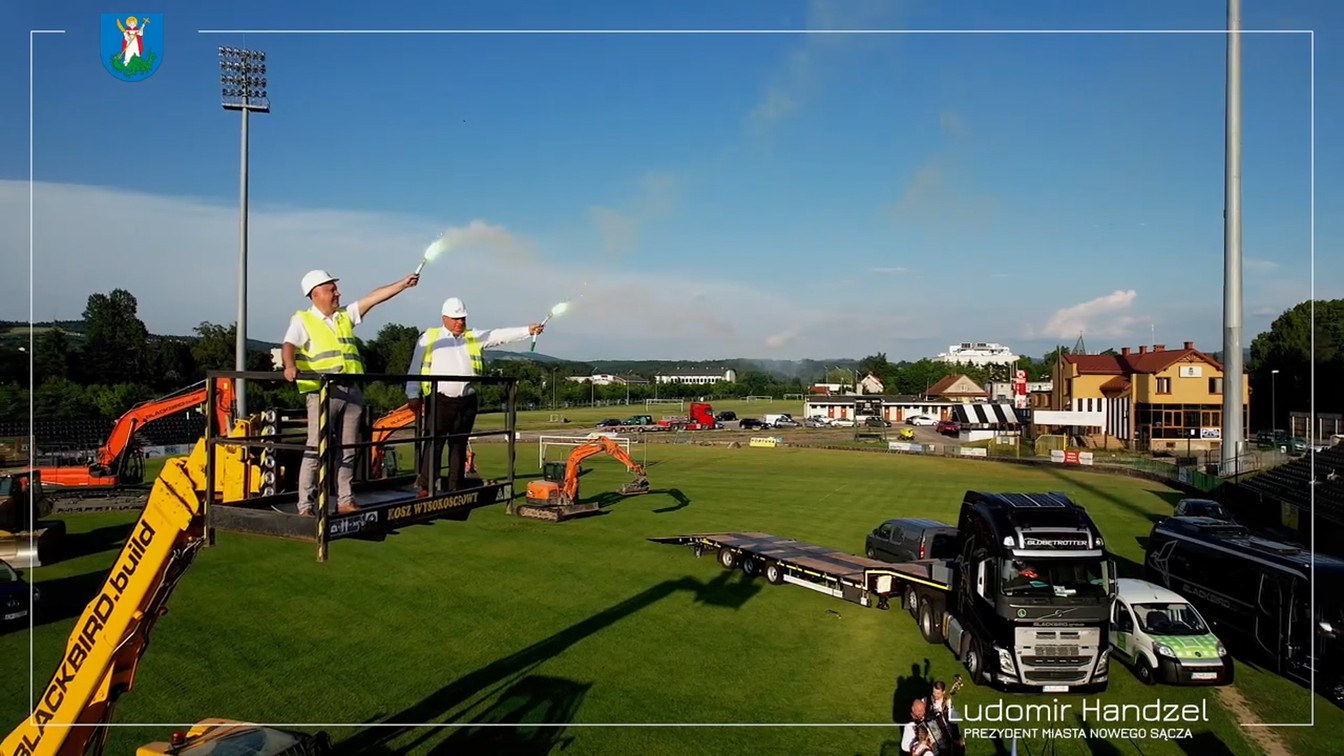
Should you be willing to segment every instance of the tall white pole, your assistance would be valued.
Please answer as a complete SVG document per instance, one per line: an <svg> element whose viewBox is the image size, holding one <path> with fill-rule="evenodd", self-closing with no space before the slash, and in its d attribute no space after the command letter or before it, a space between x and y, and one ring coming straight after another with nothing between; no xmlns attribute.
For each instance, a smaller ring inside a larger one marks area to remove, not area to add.
<svg viewBox="0 0 1344 756"><path fill-rule="evenodd" d="M1221 471L1226 474L1232 473L1244 444L1243 406L1242 286L1241 213L1241 76L1240 0L1228 0L1227 77L1226 88L1225 227L1224 323L1224 378Z"/></svg>

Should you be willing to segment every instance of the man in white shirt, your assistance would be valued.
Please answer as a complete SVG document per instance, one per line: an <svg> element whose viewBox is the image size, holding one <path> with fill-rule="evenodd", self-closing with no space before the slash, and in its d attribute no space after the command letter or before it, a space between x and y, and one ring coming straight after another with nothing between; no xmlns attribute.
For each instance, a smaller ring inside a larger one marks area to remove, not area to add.
<svg viewBox="0 0 1344 756"><path fill-rule="evenodd" d="M422 449L417 483L422 495L429 495L439 481L439 471L445 440L450 447L446 491L450 492L462 489L468 439L479 407L479 400L474 383L466 381L407 381L406 392L412 409L418 414L424 401L433 393L432 443L425 443ZM418 339L407 373L413 375L480 376L484 374L483 349L522 340L542 332L544 327L537 323L527 326L476 331L467 328L467 311L461 299L452 296L444 302L441 312L442 325L427 329Z"/></svg>
<svg viewBox="0 0 1344 756"><path fill-rule="evenodd" d="M296 383L307 404L307 440L299 471L298 514L312 516L317 490L319 407L318 381L296 379L298 373L365 373L362 360L354 341L353 330L375 306L418 283L418 276L413 274L400 281L380 287L345 308L341 308L337 278L322 270L312 270L303 277L300 290L312 301L311 308L293 313L283 340L282 351L285 380ZM336 444L357 443L363 405L363 396L359 384L333 384L328 392L329 424L338 434ZM341 449L340 465L337 469L337 512L344 514L358 510L352 491L353 467L358 448Z"/></svg>

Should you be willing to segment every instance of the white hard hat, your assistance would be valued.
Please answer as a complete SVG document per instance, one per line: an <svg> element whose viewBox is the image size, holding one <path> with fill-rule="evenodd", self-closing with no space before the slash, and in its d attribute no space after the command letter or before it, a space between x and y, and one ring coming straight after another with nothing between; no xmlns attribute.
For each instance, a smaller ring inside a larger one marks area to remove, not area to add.
<svg viewBox="0 0 1344 756"><path fill-rule="evenodd" d="M302 292L304 296L309 296L312 290L316 287L325 283L340 280L331 275L324 270L318 269L310 271L303 276L301 286Z"/></svg>
<svg viewBox="0 0 1344 756"><path fill-rule="evenodd" d="M452 297L444 301L442 309L442 315L451 318L466 318L468 314L464 304L460 298Z"/></svg>

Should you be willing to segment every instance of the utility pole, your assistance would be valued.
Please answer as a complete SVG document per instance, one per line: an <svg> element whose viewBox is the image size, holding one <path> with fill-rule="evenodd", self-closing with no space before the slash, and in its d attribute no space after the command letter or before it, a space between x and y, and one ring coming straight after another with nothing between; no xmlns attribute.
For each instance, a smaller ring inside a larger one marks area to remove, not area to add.
<svg viewBox="0 0 1344 756"><path fill-rule="evenodd" d="M270 111L266 88L265 52L221 46L219 50L222 106L227 110L241 111L240 208L240 252L238 264L238 294L235 357L235 371L246 370L248 213L249 117L250 112L266 113ZM235 418L247 415L245 385L241 379L235 382Z"/></svg>
<svg viewBox="0 0 1344 756"><path fill-rule="evenodd" d="M1241 76L1240 0L1228 0L1227 78L1226 85L1225 226L1224 317L1224 377L1221 473L1225 474L1234 469L1244 443L1243 405L1242 286L1241 213Z"/></svg>

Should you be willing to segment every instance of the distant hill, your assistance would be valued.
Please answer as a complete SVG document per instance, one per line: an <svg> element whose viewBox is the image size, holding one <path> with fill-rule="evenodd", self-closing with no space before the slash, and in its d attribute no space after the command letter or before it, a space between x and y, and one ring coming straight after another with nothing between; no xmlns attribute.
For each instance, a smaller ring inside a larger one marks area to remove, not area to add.
<svg viewBox="0 0 1344 756"><path fill-rule="evenodd" d="M502 350L485 350L485 358L492 360L521 360L553 365L585 366L597 373L648 375L687 369L731 369L740 374L747 371L758 371L787 379L795 378L814 379L830 367L851 368L858 362L851 358L784 360L733 358L714 360L574 360L537 352ZM41 321L34 324L33 331L38 335L47 330L58 329L64 331L75 346L82 343L86 329L84 321ZM0 346L26 346L29 339L27 322L0 321ZM248 350L267 351L281 347L278 342L248 338ZM165 335L151 334L148 338L150 342L168 339L189 342L196 340L196 335Z"/></svg>

